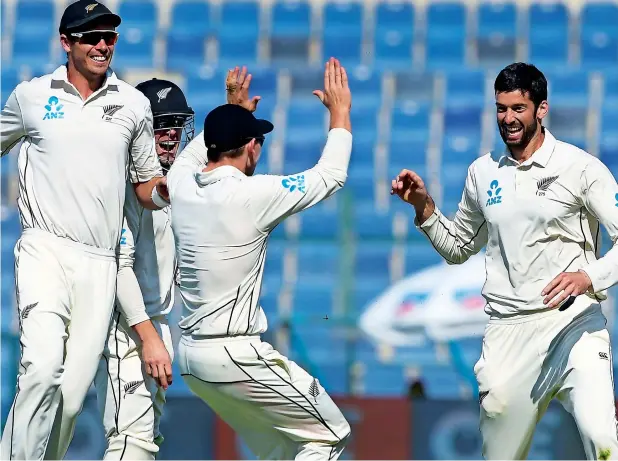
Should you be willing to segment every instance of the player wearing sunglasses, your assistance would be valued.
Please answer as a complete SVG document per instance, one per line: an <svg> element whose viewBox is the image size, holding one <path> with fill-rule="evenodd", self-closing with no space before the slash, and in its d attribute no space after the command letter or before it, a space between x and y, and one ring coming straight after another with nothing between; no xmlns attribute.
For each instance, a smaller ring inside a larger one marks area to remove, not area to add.
<svg viewBox="0 0 618 461"><path fill-rule="evenodd" d="M99 405L102 410L103 422L108 445L103 459L154 460L164 437L159 433L159 423L163 410L167 388L172 382L173 344L167 317L174 305L174 282L176 262L170 207L159 210L147 210L140 205L130 185L127 185L124 224L119 249L119 265L117 281L117 303L107 341L95 380ZM194 136L194 114L180 88L171 81L153 79L141 83L136 87L149 99L154 117L155 144L162 168L165 172L171 167L176 156Z"/></svg>
<svg viewBox="0 0 618 461"><path fill-rule="evenodd" d="M15 276L21 351L15 398L3 433L0 455L1 459L63 459L72 438L76 420L88 390L94 379L106 341L114 305L118 269L116 251L120 240L127 179L141 207L154 210L167 206L165 180L153 144L153 119L149 101L143 94L116 76L110 66L121 18L95 0L81 0L66 7L60 22L60 41L67 55L67 62L52 73L19 84L8 99L0 120L2 155L22 140L18 159L19 177L18 205L23 232L15 248Z"/></svg>

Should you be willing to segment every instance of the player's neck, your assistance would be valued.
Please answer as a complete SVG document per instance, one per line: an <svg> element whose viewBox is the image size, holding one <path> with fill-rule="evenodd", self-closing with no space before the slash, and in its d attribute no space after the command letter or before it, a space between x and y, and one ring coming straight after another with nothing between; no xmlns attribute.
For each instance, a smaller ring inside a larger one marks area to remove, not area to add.
<svg viewBox="0 0 618 461"><path fill-rule="evenodd" d="M105 75L98 77L89 79L77 70L74 65L69 64L67 67L67 79L72 84L82 97L85 100L102 87L105 77Z"/></svg>
<svg viewBox="0 0 618 461"><path fill-rule="evenodd" d="M242 157L234 158L225 157L217 162L211 162L209 161L207 165L202 171L205 172L213 171L215 169L224 166L232 166L234 167L246 175L246 160L243 155Z"/></svg>
<svg viewBox="0 0 618 461"><path fill-rule="evenodd" d="M514 159L521 163L527 161L536 151L540 149L544 141L545 135L544 131L540 125L534 135L527 144L525 148L521 149L511 149L511 153Z"/></svg>

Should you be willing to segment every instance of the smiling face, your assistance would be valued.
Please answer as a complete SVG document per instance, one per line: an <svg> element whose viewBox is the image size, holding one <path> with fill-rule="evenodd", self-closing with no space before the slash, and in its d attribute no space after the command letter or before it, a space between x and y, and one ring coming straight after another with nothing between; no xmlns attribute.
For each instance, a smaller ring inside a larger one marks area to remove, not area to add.
<svg viewBox="0 0 618 461"><path fill-rule="evenodd" d="M78 32L67 33L61 35L61 41L64 49L68 54L68 58L78 72L89 80L96 79L104 76L109 67L113 54L118 35L113 26L107 23L91 24L86 30Z"/></svg>
<svg viewBox="0 0 618 461"><path fill-rule="evenodd" d="M501 136L506 145L511 148L524 148L533 137L540 127L540 122L545 116L547 112L547 102L542 102L537 109L527 93L523 94L520 90L510 92L496 93L496 99L497 121Z"/></svg>

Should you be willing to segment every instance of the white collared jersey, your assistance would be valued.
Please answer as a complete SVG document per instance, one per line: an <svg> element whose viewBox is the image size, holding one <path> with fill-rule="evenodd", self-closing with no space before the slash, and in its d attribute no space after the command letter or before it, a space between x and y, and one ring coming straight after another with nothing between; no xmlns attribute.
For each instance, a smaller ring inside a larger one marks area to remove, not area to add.
<svg viewBox="0 0 618 461"><path fill-rule="evenodd" d="M60 66L54 73L20 83L11 94L1 114L1 147L3 156L14 145L23 139L18 158L19 182L18 206L23 227L41 229L64 238L103 249L116 250L122 224L122 213L127 175L131 182L145 182L162 173L154 145L152 113L148 99L140 92L120 79L110 70L104 86L84 101L73 85L68 82L66 66Z"/></svg>
<svg viewBox="0 0 618 461"><path fill-rule="evenodd" d="M478 159L470 166L460 204L453 220L449 220L438 210L419 227L447 262L454 264L462 263L486 246L486 282L483 288L487 313L496 318L516 318L522 315L547 311L541 293L547 284L561 272L583 270L589 275L593 287L590 292L577 298L574 303L589 303L606 299L606 290L618 282L618 248L615 244L618 234L618 187L615 179L606 166L597 158L574 146L557 140L545 128L545 138L541 148L526 161L520 164L508 154L490 153ZM615 246L604 256L600 257L600 223L605 226Z"/></svg>
<svg viewBox="0 0 618 461"><path fill-rule="evenodd" d="M132 185L127 183L125 206L125 216L120 241L118 271L128 268L132 269L138 282L147 314L150 318L169 314L174 303L174 284L176 267L174 241L171 224L171 215L169 206L159 210L148 210L141 206L138 201ZM121 306L123 312L131 311L133 306ZM132 318L127 318L129 325L133 325Z"/></svg>
<svg viewBox="0 0 618 461"><path fill-rule="evenodd" d="M172 223L176 246L179 276L179 287L183 305L183 314L179 325L183 333L210 337L260 334L267 330L267 320L259 302L268 238L271 231L287 217L312 206L332 195L343 186L346 179L352 144L352 134L344 129L337 128L330 131L321 157L316 166L301 173L288 176L266 175L247 176L233 166L222 166L207 172L201 172L206 160L206 150L201 132L183 151L168 174L168 187L171 201Z"/></svg>

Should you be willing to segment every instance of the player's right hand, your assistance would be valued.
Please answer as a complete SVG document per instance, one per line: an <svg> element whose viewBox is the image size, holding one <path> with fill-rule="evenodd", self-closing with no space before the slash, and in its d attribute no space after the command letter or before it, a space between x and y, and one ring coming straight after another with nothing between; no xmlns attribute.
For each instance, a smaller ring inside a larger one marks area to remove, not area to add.
<svg viewBox="0 0 618 461"><path fill-rule="evenodd" d="M153 335L147 339L142 341L142 358L146 373L153 377L159 386L166 390L172 383L172 367L171 358L161 338L157 335Z"/></svg>
<svg viewBox="0 0 618 461"><path fill-rule="evenodd" d="M261 99L260 96L249 97L249 91L252 75L247 73L247 69L244 65L240 71L238 66L229 70L226 79L227 102L230 104L239 105L252 112L256 111L258 103Z"/></svg>
<svg viewBox="0 0 618 461"><path fill-rule="evenodd" d="M406 202L412 205L417 209L423 209L427 203L429 195L424 182L421 177L411 170L403 169L392 181L391 195L397 195Z"/></svg>
<svg viewBox="0 0 618 461"><path fill-rule="evenodd" d="M324 90L316 90L312 93L317 96L320 100L331 112L335 111L348 112L351 110L351 103L352 99L346 71L337 59L331 57L329 61L325 64L324 79Z"/></svg>

